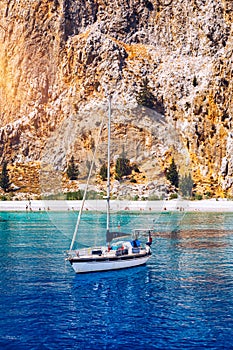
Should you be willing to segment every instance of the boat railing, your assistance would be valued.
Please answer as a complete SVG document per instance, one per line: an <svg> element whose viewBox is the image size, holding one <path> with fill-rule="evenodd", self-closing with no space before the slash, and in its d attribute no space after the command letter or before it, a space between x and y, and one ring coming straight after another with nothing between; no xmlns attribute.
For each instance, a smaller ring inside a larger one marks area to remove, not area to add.
<svg viewBox="0 0 233 350"><path fill-rule="evenodd" d="M71 258L73 257L77 257L78 255L78 257L83 256L91 255L91 248L83 248L79 250L78 249L76 250L71 250L67 251L67 256Z"/></svg>
<svg viewBox="0 0 233 350"><path fill-rule="evenodd" d="M91 255L92 249L90 248L83 248L77 251L79 256L84 256Z"/></svg>

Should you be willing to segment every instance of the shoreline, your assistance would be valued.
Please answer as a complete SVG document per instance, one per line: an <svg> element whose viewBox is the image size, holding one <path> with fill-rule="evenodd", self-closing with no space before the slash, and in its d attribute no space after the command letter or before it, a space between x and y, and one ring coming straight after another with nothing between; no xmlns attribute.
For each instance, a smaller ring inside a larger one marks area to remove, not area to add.
<svg viewBox="0 0 233 350"><path fill-rule="evenodd" d="M174 211L197 212L233 212L233 200L221 199L216 200L216 199L199 200L192 201L188 200L175 199L171 200L143 201L111 200L111 211L130 211L151 212ZM28 201L0 201L0 212L11 211L65 211L70 210L77 211L81 208L82 201L76 200L64 201L66 200L36 200ZM106 211L106 200L86 200L83 211Z"/></svg>

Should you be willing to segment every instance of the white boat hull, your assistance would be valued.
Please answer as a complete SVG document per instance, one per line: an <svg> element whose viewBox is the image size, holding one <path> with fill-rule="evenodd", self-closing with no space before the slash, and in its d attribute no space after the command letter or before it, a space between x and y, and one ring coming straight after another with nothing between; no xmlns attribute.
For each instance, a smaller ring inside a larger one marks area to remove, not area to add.
<svg viewBox="0 0 233 350"><path fill-rule="evenodd" d="M108 260L107 259L102 261L95 260L93 261L76 261L74 260L70 261L72 266L72 267L76 273L84 273L97 272L115 270L124 269L128 268L135 267L146 264L146 263L150 257L150 255L146 255L146 256L130 258L131 259L118 259L114 261Z"/></svg>

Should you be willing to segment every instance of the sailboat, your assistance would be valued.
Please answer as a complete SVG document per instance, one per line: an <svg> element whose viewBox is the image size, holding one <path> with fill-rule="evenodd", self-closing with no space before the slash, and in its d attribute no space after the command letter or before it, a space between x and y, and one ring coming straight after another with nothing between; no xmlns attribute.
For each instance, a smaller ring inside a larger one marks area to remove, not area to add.
<svg viewBox="0 0 233 350"><path fill-rule="evenodd" d="M135 267L146 264L151 255L152 234L152 230L133 230L130 241L125 239L129 234L122 232L112 232L110 229L110 149L111 127L111 95L108 99L109 104L108 121L108 157L107 166L107 194L106 198L107 202L107 207L106 214L107 218L106 223L106 243L104 246L83 248L79 249L73 249L77 234L83 208L87 191L88 183L90 178L91 168L89 175L80 210L69 251L67 253L67 259L76 273L88 273L106 271L117 270ZM142 233L148 235L148 242L142 247L140 240L140 236Z"/></svg>

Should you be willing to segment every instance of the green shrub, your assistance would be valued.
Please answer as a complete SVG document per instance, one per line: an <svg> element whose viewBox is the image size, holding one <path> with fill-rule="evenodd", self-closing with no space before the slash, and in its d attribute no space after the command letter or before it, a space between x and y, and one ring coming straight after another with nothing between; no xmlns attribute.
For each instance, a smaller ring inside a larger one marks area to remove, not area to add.
<svg viewBox="0 0 233 350"><path fill-rule="evenodd" d="M0 187L5 191L3 192L7 192L9 190L10 186L10 182L8 172L7 166L7 162L5 161L3 162L2 171L0 177Z"/></svg>
<svg viewBox="0 0 233 350"><path fill-rule="evenodd" d="M79 191L72 192L68 192L66 195L66 200L82 200L84 195L84 190L77 190ZM86 198L91 200L98 199L102 199L104 194L103 193L103 192L100 193L93 190L91 190L87 192L87 194Z"/></svg>
<svg viewBox="0 0 233 350"><path fill-rule="evenodd" d="M169 199L177 199L178 198L178 194L176 193L172 193L169 197Z"/></svg>
<svg viewBox="0 0 233 350"><path fill-rule="evenodd" d="M83 199L84 191L82 190L77 190L79 191L72 192L68 192L66 195L66 200L81 200Z"/></svg>
<svg viewBox="0 0 233 350"><path fill-rule="evenodd" d="M205 197L208 199L212 197L212 193L209 191L208 190L205 194Z"/></svg>
<svg viewBox="0 0 233 350"><path fill-rule="evenodd" d="M153 201L162 200L162 198L158 197L160 196L153 194L155 195L150 195L148 198L149 201Z"/></svg>
<svg viewBox="0 0 233 350"><path fill-rule="evenodd" d="M42 194L41 199L44 200L65 200L66 198L66 196L62 193L55 193L57 194L52 194L44 196Z"/></svg>
<svg viewBox="0 0 233 350"><path fill-rule="evenodd" d="M101 167L99 174L102 180L105 181L107 180L107 168L106 164L103 164Z"/></svg>
<svg viewBox="0 0 233 350"><path fill-rule="evenodd" d="M204 197L200 194L196 193L195 195L195 199L198 200L202 200L203 198Z"/></svg>

